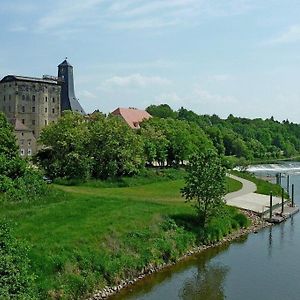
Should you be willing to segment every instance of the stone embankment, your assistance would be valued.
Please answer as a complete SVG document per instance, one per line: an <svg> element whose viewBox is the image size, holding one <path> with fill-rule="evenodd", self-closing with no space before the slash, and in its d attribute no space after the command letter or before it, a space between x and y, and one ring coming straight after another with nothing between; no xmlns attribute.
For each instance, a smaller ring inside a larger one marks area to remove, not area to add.
<svg viewBox="0 0 300 300"><path fill-rule="evenodd" d="M253 223L248 227L239 229L228 235L218 242L207 245L203 245L194 248L190 250L177 260L181 261L193 255L199 254L207 249L219 246L223 244L231 242L238 238L250 233L257 233L261 229L265 227L272 226L272 224L266 222L261 218L254 213L247 211L241 210ZM107 299L121 290L132 285L138 281L144 278L149 275L176 264L176 263L165 263L161 265L157 266L150 265L144 268L136 278L130 279L120 281L117 285L111 287L107 286L100 290L96 291L92 297L88 298L88 300L98 300Z"/></svg>

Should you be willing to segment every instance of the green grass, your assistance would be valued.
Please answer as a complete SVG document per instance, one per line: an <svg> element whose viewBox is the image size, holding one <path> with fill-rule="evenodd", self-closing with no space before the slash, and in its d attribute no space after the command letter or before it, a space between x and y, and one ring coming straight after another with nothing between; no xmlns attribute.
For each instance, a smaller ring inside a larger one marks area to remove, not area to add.
<svg viewBox="0 0 300 300"><path fill-rule="evenodd" d="M232 174L248 180L251 181L256 184L257 188L256 193L262 194L265 195L270 195L271 191L272 192L274 196L281 196L282 192L282 188L280 185L274 184L272 183L256 177L253 175L247 172L243 172L235 171L235 170L231 172ZM288 198L288 196L285 192L285 198Z"/></svg>
<svg viewBox="0 0 300 300"><path fill-rule="evenodd" d="M228 177L226 177L226 181L227 193L234 192L240 190L242 187L242 183L238 181Z"/></svg>
<svg viewBox="0 0 300 300"><path fill-rule="evenodd" d="M122 179L126 183L126 187L118 187L120 182L87 182L80 185L71 186L67 185L54 185L48 197L37 203L0 204L0 218L12 220L15 224L15 233L19 239L25 240L31 245L30 254L33 270L37 276L37 285L39 289L41 299L78 299L87 295L94 290L107 284L117 283L120 279L135 276L145 265L174 261L187 250L201 241L216 241L238 227L247 225L247 220L235 209L227 207L222 216L214 217L204 233L199 227L192 208L180 197L180 189L184 184L182 171L168 171L166 175L153 176L149 175L141 177ZM240 184L230 179L228 183L229 191L237 190Z"/></svg>

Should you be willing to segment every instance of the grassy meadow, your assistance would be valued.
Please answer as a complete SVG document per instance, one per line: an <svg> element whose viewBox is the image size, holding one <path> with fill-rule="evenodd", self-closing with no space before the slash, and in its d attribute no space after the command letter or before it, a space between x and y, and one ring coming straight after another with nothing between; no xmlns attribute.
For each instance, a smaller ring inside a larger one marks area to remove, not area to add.
<svg viewBox="0 0 300 300"><path fill-rule="evenodd" d="M14 224L14 233L18 238L26 241L29 245L32 270L37 276L36 282L38 297L42 299L78 299L84 297L97 288L117 283L123 279L133 277L149 264L157 265L167 262L174 261L190 248L199 243L216 241L233 230L247 225L247 219L234 208L226 208L226 212L211 221L205 232L199 227L192 208L183 199L180 194L180 189L184 184L184 172L170 170L152 175L101 182L96 181L53 184L49 196L39 202L19 203L0 203L0 218L8 220ZM238 190L242 185L231 179L227 180L228 191Z"/></svg>

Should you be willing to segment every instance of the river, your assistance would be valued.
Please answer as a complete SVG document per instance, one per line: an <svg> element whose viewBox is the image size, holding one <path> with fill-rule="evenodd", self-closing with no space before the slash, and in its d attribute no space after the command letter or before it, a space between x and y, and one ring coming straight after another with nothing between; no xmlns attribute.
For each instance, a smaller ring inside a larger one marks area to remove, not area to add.
<svg viewBox="0 0 300 300"><path fill-rule="evenodd" d="M281 300L285 299L292 300L300 300L300 213L286 222L260 231L256 234L252 233L231 243L207 250L169 268L152 275L140 281L135 285L123 290L111 299L118 300L128 299L156 300L181 299L188 300L196 299L211 300L232 299L255 300L264 299ZM273 176L278 172L290 174L290 184L295 183L295 202L300 204L300 163L294 162L289 162L278 165L269 165L251 166L250 171L262 176ZM286 181L284 177L281 185L286 186Z"/></svg>

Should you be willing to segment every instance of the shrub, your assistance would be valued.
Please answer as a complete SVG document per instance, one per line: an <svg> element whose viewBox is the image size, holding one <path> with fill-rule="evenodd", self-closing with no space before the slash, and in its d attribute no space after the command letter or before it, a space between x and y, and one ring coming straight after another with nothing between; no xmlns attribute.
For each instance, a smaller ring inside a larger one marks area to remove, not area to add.
<svg viewBox="0 0 300 300"><path fill-rule="evenodd" d="M47 193L48 189L47 185L44 181L41 173L31 168L25 170L23 175L15 179L14 180L6 176L0 176L0 190L5 192L4 199L11 202L30 201L36 200Z"/></svg>
<svg viewBox="0 0 300 300"><path fill-rule="evenodd" d="M28 247L13 237L11 230L8 224L2 221L0 224L0 293L0 299L36 299L34 283L35 277L30 270L30 262L28 256Z"/></svg>

